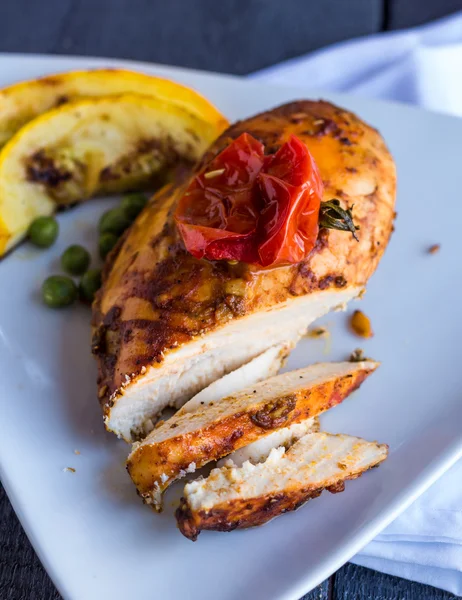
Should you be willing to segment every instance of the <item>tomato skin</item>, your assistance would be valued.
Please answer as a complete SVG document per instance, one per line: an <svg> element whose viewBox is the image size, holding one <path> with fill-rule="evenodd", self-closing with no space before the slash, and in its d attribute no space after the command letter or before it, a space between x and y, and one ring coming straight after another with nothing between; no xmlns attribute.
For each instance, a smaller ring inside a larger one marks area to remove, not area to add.
<svg viewBox="0 0 462 600"><path fill-rule="evenodd" d="M252 263L258 261L254 240L260 209L258 196L254 184L264 164L264 146L249 134L244 133L212 160L203 172L194 178L185 195L180 199L175 215L175 219L186 247L191 254L197 258L205 257L214 260L236 260ZM222 172L210 178L206 175Z"/></svg>
<svg viewBox="0 0 462 600"><path fill-rule="evenodd" d="M258 250L261 266L269 266L297 263L304 259L315 245L318 234L318 218L323 188L322 180L314 159L300 140L293 135L271 159L266 168L266 173L259 174L259 183L265 206L260 216L259 231L260 244Z"/></svg>
<svg viewBox="0 0 462 600"><path fill-rule="evenodd" d="M211 260L235 260L255 265L258 261L258 255L255 249L254 239L256 231L252 231L247 234L233 234L228 231L220 230L214 230L210 233L210 228L180 223L177 219L177 224L187 250L196 258L201 259L205 257Z"/></svg>
<svg viewBox="0 0 462 600"><path fill-rule="evenodd" d="M322 181L314 160L304 143L293 135L274 155L264 155L264 146L249 134L243 133L209 163L204 171L195 177L184 196L179 201L175 215L177 225L187 250L197 258L206 258L210 260L236 260L265 267L299 262L305 258L315 245L318 233L318 218L323 189Z"/></svg>

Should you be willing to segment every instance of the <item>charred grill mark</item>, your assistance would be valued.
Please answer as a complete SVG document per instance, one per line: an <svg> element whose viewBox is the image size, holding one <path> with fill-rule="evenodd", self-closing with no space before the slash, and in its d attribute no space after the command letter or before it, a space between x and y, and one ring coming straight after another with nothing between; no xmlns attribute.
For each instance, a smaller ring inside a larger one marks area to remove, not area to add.
<svg viewBox="0 0 462 600"><path fill-rule="evenodd" d="M121 327L120 318L121 310L119 306L114 306L108 312L103 319L101 324L95 328L92 338L91 349L92 353L100 360L103 373L113 373L116 367L118 355L117 351L120 345L120 333ZM104 384L106 391L99 399L106 405L111 406L112 404L107 401L107 397L111 397L118 387L111 378L104 378L99 382Z"/></svg>
<svg viewBox="0 0 462 600"><path fill-rule="evenodd" d="M322 229L318 241L309 258L298 265L288 289L291 294L295 296L307 293L310 291L321 290L325 290L331 287L339 289L346 287L348 283L344 276L340 274L329 274L318 280L316 276L310 267L310 258L313 253L320 252L328 245L328 232Z"/></svg>
<svg viewBox="0 0 462 600"><path fill-rule="evenodd" d="M128 343L132 341L134 337L134 335L133 328L129 326L123 333L123 334L122 338L124 343Z"/></svg>
<svg viewBox="0 0 462 600"><path fill-rule="evenodd" d="M149 139L142 139L138 141L135 151L138 153L146 153L156 151L162 151L160 152L170 151L170 148L165 145L162 140L151 138Z"/></svg>
<svg viewBox="0 0 462 600"><path fill-rule="evenodd" d="M245 312L245 302L243 297L232 294L226 295L224 300L226 305L230 310L233 315L236 316L243 315Z"/></svg>
<svg viewBox="0 0 462 600"><path fill-rule="evenodd" d="M28 181L35 183L40 183L50 188L54 188L67 181L72 178L72 173L63 167L59 167L54 159L46 155L45 151L42 148L30 156L26 163L26 177Z"/></svg>
<svg viewBox="0 0 462 600"><path fill-rule="evenodd" d="M230 276L226 269L213 263L205 261L198 261L192 257L183 249L175 244L175 251L166 259L157 265L156 273L147 274L140 272L138 277L131 276L131 286L125 298L136 297L147 301L156 310L166 311L165 317L184 314L200 319L211 327L215 322L214 316L218 308L225 305L233 315L243 314L245 307L242 297L226 293L225 285ZM188 281L188 287L186 293L182 285L183 281Z"/></svg>
<svg viewBox="0 0 462 600"><path fill-rule="evenodd" d="M91 350L94 355L104 354L105 350L105 330L104 326L99 326L93 334L92 339Z"/></svg>
<svg viewBox="0 0 462 600"><path fill-rule="evenodd" d="M334 278L334 286L337 288L341 288L346 287L347 283L347 281L343 275L339 275Z"/></svg>
<svg viewBox="0 0 462 600"><path fill-rule="evenodd" d="M264 503L262 507L262 511L264 512L268 512L273 511L283 502L284 498L284 494L280 493L281 494L276 494L271 497L268 498ZM250 504L249 503L248 508L250 510L252 509L252 505Z"/></svg>
<svg viewBox="0 0 462 600"><path fill-rule="evenodd" d="M345 489L345 482L343 481L339 481L334 484L330 486L326 487L326 490L333 494L340 493L344 491Z"/></svg>
<svg viewBox="0 0 462 600"><path fill-rule="evenodd" d="M239 439L244 435L244 430L238 428L232 432L227 438L223 439L221 444L222 452L222 456L229 454L234 451L235 447L235 442Z"/></svg>
<svg viewBox="0 0 462 600"><path fill-rule="evenodd" d="M195 542L200 532L195 526L193 516L189 507L185 499L182 497L180 501L180 505L176 511L175 515L180 529L185 536Z"/></svg>
<svg viewBox="0 0 462 600"><path fill-rule="evenodd" d="M61 95L57 97L55 104L56 107L58 107L69 102L69 96L65 95Z"/></svg>
<svg viewBox="0 0 462 600"><path fill-rule="evenodd" d="M252 422L259 427L266 429L271 429L279 427L286 422L290 415L294 410L296 406L296 396L288 396L283 398L278 398L267 403L262 408L252 415L250 417Z"/></svg>
<svg viewBox="0 0 462 600"><path fill-rule="evenodd" d="M320 290L324 290L328 288L333 286L337 288L342 288L346 286L347 282L343 275L330 274L320 279L318 286Z"/></svg>
<svg viewBox="0 0 462 600"><path fill-rule="evenodd" d="M113 306L107 313L104 318L103 322L103 326L107 329L114 331L118 329L119 325L119 319L123 310L118 306Z"/></svg>
<svg viewBox="0 0 462 600"><path fill-rule="evenodd" d="M321 229L319 232L316 242L315 246L310 255L310 257L315 253L319 253L323 251L328 245L329 235L329 231L326 229Z"/></svg>
<svg viewBox="0 0 462 600"><path fill-rule="evenodd" d="M317 283L317 279L314 273L308 265L307 261L304 261L298 265L294 273L294 275L288 289L290 294L293 296L299 295L308 289L314 289Z"/></svg>
<svg viewBox="0 0 462 600"><path fill-rule="evenodd" d="M162 176L158 174L161 171L163 175L171 168L175 165L182 165L184 169L189 171L193 164L191 158L192 144L188 151L189 155L181 156L175 147L173 139L168 137L165 139L157 139L153 138L145 139L140 139L136 144L132 151L119 158L116 162L103 168L100 173L99 178L101 182L109 182L117 180L124 176L133 175L145 175L157 167L157 172L151 175L152 183L153 187L160 187L163 182Z"/></svg>
<svg viewBox="0 0 462 600"><path fill-rule="evenodd" d="M328 135L335 138L339 138L342 134L342 130L340 129L335 121L329 118L320 119L321 123L319 123L315 133L315 137L322 137Z"/></svg>

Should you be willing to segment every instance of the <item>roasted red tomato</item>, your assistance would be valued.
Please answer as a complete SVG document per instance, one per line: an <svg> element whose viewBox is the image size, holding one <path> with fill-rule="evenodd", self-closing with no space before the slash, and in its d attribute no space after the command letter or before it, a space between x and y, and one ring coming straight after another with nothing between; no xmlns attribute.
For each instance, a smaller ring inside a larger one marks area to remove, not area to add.
<svg viewBox="0 0 462 600"><path fill-rule="evenodd" d="M314 246L318 232L318 217L323 188L322 181L314 160L305 145L295 135L273 155L264 155L264 146L250 135L245 133L235 140L208 165L193 181L179 203L175 214L175 218L187 250L195 257L213 260L236 260L259 265L264 267L298 262L307 256Z"/></svg>
<svg viewBox="0 0 462 600"><path fill-rule="evenodd" d="M263 172L259 174L259 185L264 204L259 221L259 242L258 246L259 264L265 266L300 262L305 258L315 245L318 233L318 218L323 189L321 177L315 162L304 143L295 136L291 136L290 140L268 159Z"/></svg>
<svg viewBox="0 0 462 600"><path fill-rule="evenodd" d="M197 258L236 260L252 263L258 261L254 240L260 209L258 201L258 189L255 185L256 179L264 164L264 146L250 135L244 133L211 161L203 172L196 176L179 203L175 214L175 218L187 250Z"/></svg>

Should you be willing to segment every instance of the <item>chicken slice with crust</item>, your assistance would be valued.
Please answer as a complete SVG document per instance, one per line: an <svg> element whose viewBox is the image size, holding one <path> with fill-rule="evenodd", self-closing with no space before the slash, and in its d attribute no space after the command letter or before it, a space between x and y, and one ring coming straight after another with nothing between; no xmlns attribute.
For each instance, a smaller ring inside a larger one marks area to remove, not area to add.
<svg viewBox="0 0 462 600"><path fill-rule="evenodd" d="M378 465L387 458L388 450L386 445L366 441L356 437L339 434L335 435L322 432L306 434L287 451L282 447L272 450L266 461L254 465L247 461L240 468L231 464L213 470L206 479L199 479L186 484L180 506L176 513L179 529L185 536L194 541L202 530L231 531L235 529L261 525L281 514L298 508L309 499L317 497L325 490L335 493L343 491L345 480L356 478L369 469Z"/></svg>

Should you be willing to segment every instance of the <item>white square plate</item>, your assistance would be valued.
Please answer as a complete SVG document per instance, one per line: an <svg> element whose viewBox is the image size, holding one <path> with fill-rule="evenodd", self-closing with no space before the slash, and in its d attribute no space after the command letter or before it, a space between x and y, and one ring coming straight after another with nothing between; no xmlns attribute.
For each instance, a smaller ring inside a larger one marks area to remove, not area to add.
<svg viewBox="0 0 462 600"><path fill-rule="evenodd" d="M25 244L0 263L0 442L1 476L10 498L34 546L62 595L68 600L147 598L219 600L298 599L342 565L416 498L462 454L462 420L460 346L462 323L457 299L462 295L461 265L462 245L459 217L462 145L462 121L406 107L323 93L326 98L352 109L382 132L397 162L399 179L397 230L361 305L371 318L376 337L362 344L348 332L346 315L327 316L333 342L327 350L324 341L304 341L294 353L289 365L296 368L315 360L343 360L358 344L384 364L354 396L322 419L325 430L355 434L390 444L390 459L380 468L347 485L346 492L335 496L325 493L322 498L259 529L222 534L204 532L194 545L176 530L170 493L167 510L159 517L141 504L123 467L128 447L104 431L95 391L96 368L89 350L89 310L83 307L54 312L42 306L38 294L42 279L59 268L58 257L67 244L80 242L96 250L96 221L112 200L98 200L59 216L61 234L58 243L49 251L37 251ZM179 80L204 92L232 121L296 98L318 96L317 92L266 86L234 78L158 66L123 63L127 66ZM121 61L5 55L0 56L0 84L53 72L113 64ZM426 251L432 243L442 243L440 253L431 256ZM75 473L62 471L67 466L77 469Z"/></svg>

